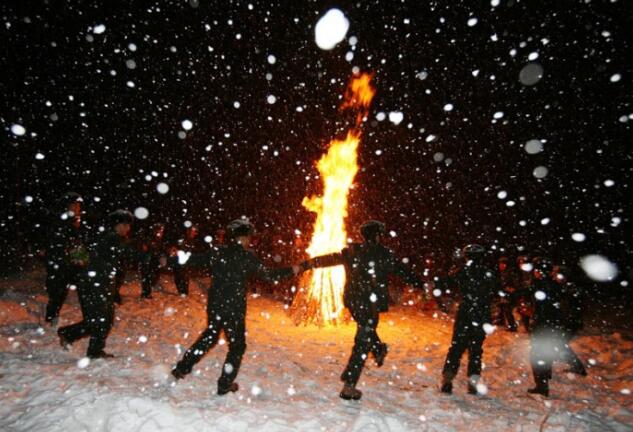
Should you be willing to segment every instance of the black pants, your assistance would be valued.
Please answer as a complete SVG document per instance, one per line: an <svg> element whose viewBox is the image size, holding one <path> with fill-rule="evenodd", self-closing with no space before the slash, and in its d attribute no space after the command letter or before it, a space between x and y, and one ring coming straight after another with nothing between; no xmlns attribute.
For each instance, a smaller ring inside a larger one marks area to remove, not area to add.
<svg viewBox="0 0 633 432"><path fill-rule="evenodd" d="M543 327L534 329L531 335L531 339L530 362L535 382L538 385L546 384L552 377L552 367L554 361L561 360L568 364L573 370L584 370L584 366L576 354L568 344L569 339L562 331L552 328Z"/></svg>
<svg viewBox="0 0 633 432"><path fill-rule="evenodd" d="M47 302L45 321L50 322L57 318L68 294L68 286L71 284L77 284L77 270L64 264L58 264L56 269L54 264L47 264L46 290L48 295L48 304Z"/></svg>
<svg viewBox="0 0 633 432"><path fill-rule="evenodd" d="M108 280L99 282L92 280L88 282L80 284L78 289L80 303L83 316L83 320L75 324L63 327L58 330L59 335L71 343L86 336L90 336L90 339L87 352L87 357L96 356L102 353L105 347L107 337L112 327L114 318L114 307L111 297L106 294L107 288L107 284L112 282ZM98 287L92 284L99 283Z"/></svg>
<svg viewBox="0 0 633 432"><path fill-rule="evenodd" d="M120 305L122 304L122 299L120 291L123 284L124 284L126 275L126 270L121 267L117 267L114 279L114 302Z"/></svg>
<svg viewBox="0 0 633 432"><path fill-rule="evenodd" d="M143 297L147 297L151 295L152 289L158 282L159 276L159 270L160 266L159 261L159 257L153 254L150 259L142 262L139 266L141 274L142 284L142 292L141 294Z"/></svg>
<svg viewBox="0 0 633 432"><path fill-rule="evenodd" d="M246 347L245 334L245 319L243 314L237 313L225 312L212 310L209 316L209 325L190 348L186 351L181 361L177 363L176 368L184 374L190 373L194 365L198 363L209 350L216 345L221 331L223 330L228 341L228 352L222 369L222 373L218 381L218 388L226 388L231 385L237 376Z"/></svg>
<svg viewBox="0 0 633 432"><path fill-rule="evenodd" d="M354 345L346 367L341 376L341 380L347 384L353 386L357 384L365 364L368 355L371 353L376 357L380 350L384 349L384 345L380 339L376 331L379 319L379 314L374 305L369 306L352 307L352 315L357 325L357 331L355 336Z"/></svg>
<svg viewBox="0 0 633 432"><path fill-rule="evenodd" d="M189 277L190 279L189 271L183 266L176 266L174 269L174 280L178 293L181 294L188 295L189 291Z"/></svg>
<svg viewBox="0 0 633 432"><path fill-rule="evenodd" d="M467 320L461 320L457 319L455 323L451 344L447 354L443 370L443 375L451 379L456 375L459 369L461 358L464 352L468 350L469 354L467 376L480 375L483 350L482 346L486 335L481 322L477 327Z"/></svg>
<svg viewBox="0 0 633 432"><path fill-rule="evenodd" d="M514 316L512 310L513 310L513 306L509 301L503 300L498 303L497 316L495 320L496 324L501 326L506 327L512 330L517 330L517 324Z"/></svg>

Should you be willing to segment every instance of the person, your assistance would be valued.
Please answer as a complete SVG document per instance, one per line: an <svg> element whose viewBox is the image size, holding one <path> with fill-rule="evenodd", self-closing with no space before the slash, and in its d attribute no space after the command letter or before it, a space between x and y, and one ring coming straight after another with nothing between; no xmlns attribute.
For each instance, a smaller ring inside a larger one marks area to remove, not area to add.
<svg viewBox="0 0 633 432"><path fill-rule="evenodd" d="M77 285L78 275L84 265L86 253L81 225L81 205L83 201L82 197L74 192L68 192L57 200L58 211L54 214L54 218L48 237L48 245L46 249L46 289L48 296L48 302L46 308L45 321L55 326L58 320L59 315L68 293L68 286Z"/></svg>
<svg viewBox="0 0 633 432"><path fill-rule="evenodd" d="M190 255L186 262L187 267L210 268L212 284L208 292L207 315L207 327L183 356L172 371L172 375L177 379L183 379L211 348L217 343L221 330L225 335L229 348L218 383L217 390L218 396L237 391L239 387L235 380L246 348L245 331L246 301L246 281L252 277L271 282L295 275L299 272L299 267L287 267L274 269L266 267L254 253L248 250L254 227L246 220L238 219L230 223L226 230L226 244L215 247L206 253ZM173 257L168 260L169 265L176 266L187 258L182 251L179 257Z"/></svg>
<svg viewBox="0 0 633 432"><path fill-rule="evenodd" d="M310 259L300 264L303 270L340 265L345 265L346 277L343 298L344 304L349 310L357 326L354 344L348 363L341 376L344 385L340 394L340 398L357 400L362 397L362 393L356 386L369 353L373 355L377 365L381 367L388 352L387 344L382 342L376 331L379 320L379 313L388 311L388 275L396 275L417 288L423 289L424 283L398 259L393 252L380 243L380 237L387 230L382 222L371 220L362 225L360 230L364 243L353 243L339 252Z"/></svg>
<svg viewBox="0 0 633 432"><path fill-rule="evenodd" d="M495 324L503 327L512 332L517 332L517 324L513 314L513 301L518 281L516 275L508 265L508 261L507 257L501 257L498 262L498 283L500 288L498 292L497 313L495 319Z"/></svg>
<svg viewBox="0 0 633 432"><path fill-rule="evenodd" d="M565 295L564 286L558 283L553 272L553 263L547 258L537 256L534 260L533 283L532 289L534 300L534 307L533 326L530 337L531 344L530 355L530 363L535 383L535 387L528 389L528 393L539 394L549 397L549 381L552 377L552 369L553 361L561 359L570 365L570 372L583 376L587 375L584 365L568 344L569 340L567 324L561 306Z"/></svg>
<svg viewBox="0 0 633 432"><path fill-rule="evenodd" d="M437 285L442 286L446 284L455 285L461 293L462 299L459 305L454 325L451 343L445 361L442 373L441 392L451 394L453 389L452 382L459 369L461 357L467 349L469 354L467 372L468 378L468 394L478 394L477 386L481 373L481 364L483 353L483 345L486 335L485 326L491 324L491 306L492 298L497 287L495 272L483 264L485 250L481 245L471 244L464 247L462 252L466 262L455 275L437 280Z"/></svg>
<svg viewBox="0 0 633 432"><path fill-rule="evenodd" d="M199 246L198 237L198 227L195 225L191 225L186 229L184 238L178 240L177 245L177 249L185 253L200 253L201 249ZM190 272L188 267L184 266L176 266L173 271L174 275L174 280L178 293L182 296L187 296L189 293Z"/></svg>
<svg viewBox="0 0 633 432"><path fill-rule="evenodd" d="M66 348L81 337L90 336L87 352L87 358L108 358L113 356L104 351L106 340L113 324L114 316L114 299L115 293L114 276L124 257L126 261L142 261L146 256L137 250L124 243L131 229L133 221L133 216L130 212L123 210L117 210L109 215L109 219L111 228L90 245L89 256L86 268L80 278L78 286L78 293L83 319L79 322L59 329L58 334L61 345Z"/></svg>
<svg viewBox="0 0 633 432"><path fill-rule="evenodd" d="M534 311L533 303L531 295L530 296L532 286L533 278L532 274L533 266L528 257L523 255L516 258L518 272L517 283L518 287L513 293L510 300L511 304L515 305L520 317L520 321L523 326L525 331L529 333L531 326L531 321Z"/></svg>
<svg viewBox="0 0 633 432"><path fill-rule="evenodd" d="M141 295L141 299L150 299L153 287L158 283L160 265L159 258L165 253L164 236L165 226L161 223L155 223L150 228L150 235L145 240L143 244L143 251L149 255L149 258L141 263L140 269L142 290Z"/></svg>

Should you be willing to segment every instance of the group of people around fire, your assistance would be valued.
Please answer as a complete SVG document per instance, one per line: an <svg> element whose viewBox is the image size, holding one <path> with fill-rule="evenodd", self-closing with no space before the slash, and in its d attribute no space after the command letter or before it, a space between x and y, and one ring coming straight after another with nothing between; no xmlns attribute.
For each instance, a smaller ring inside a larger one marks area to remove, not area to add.
<svg viewBox="0 0 633 432"><path fill-rule="evenodd" d="M454 324L452 338L442 373L441 392L451 393L462 355L468 350L468 393L477 394L481 374L484 340L495 324L510 331L518 331L513 309L518 310L522 323L530 333L531 347L529 358L535 385L527 391L548 397L553 361L563 361L569 364L571 372L586 376L586 368L568 344L582 323L580 298L561 268L545 257L531 259L520 257L515 268L505 257L499 260L498 269L486 265L486 250L481 245L469 244L462 249L463 264L448 276L423 280L379 240L386 231L384 223L371 220L360 226L363 242L350 244L339 252L312 258L288 267L272 268L266 266L250 249L254 228L247 220L237 219L227 225L222 243L198 250L194 246L197 233L194 225L174 246L167 247L164 240L165 225L153 224L150 235L139 247L129 240L135 216L127 210L118 210L111 213L106 224L97 228L88 241L82 230L82 198L71 191L60 198L52 219L46 255L48 301L45 320L55 325L70 286L76 285L83 321L57 329L60 343L65 348L82 337L89 337L87 356L92 359L113 357L105 351L106 340L114 322L116 304L121 302L120 287L124 280L126 264L137 263L141 274L141 298L150 298L161 267L173 268L176 288L181 295L187 295L190 269L206 269L211 276L207 306L207 326L171 372L174 378L182 380L218 341L222 331L228 344L228 352L218 382L217 394L222 395L239 390L236 379L246 347L245 330L247 283L253 278L269 282L282 280L316 268L343 265L347 274L343 300L357 326L352 352L341 376L343 383L340 398L358 400L363 395L356 387L367 359L371 353L378 367L383 365L389 349L376 333L381 313L388 310L388 276L397 276L409 285L426 293L430 283L435 285L434 292L459 291L461 298Z"/></svg>

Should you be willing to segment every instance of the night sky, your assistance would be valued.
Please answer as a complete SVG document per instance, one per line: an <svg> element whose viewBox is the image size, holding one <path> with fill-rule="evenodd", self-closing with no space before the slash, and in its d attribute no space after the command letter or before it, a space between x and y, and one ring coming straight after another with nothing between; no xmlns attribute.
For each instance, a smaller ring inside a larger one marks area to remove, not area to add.
<svg viewBox="0 0 633 432"><path fill-rule="evenodd" d="M177 232L187 220L200 224L203 232L214 232L241 214L251 218L262 237L279 236L289 244L298 228L307 242L314 217L301 206L302 197L322 192L315 165L331 138L343 136L353 120L337 109L354 67L373 74L377 93L364 126L359 171L350 199L350 237L359 239L355 227L368 218L381 219L398 235L387 242L402 255L435 254L440 266L448 266L454 248L473 241L510 253L544 253L572 264L585 253L602 253L620 266L620 277L630 278L631 250L630 222L631 134L633 124L631 43L632 13L627 1L510 1L491 2L357 1L272 1L144 1L2 2L3 69L1 122L3 130L0 226L4 261L32 251L46 225L46 211L57 197L70 189L84 195L86 216L97 220L116 208L147 207L151 216L139 225L164 220ZM345 39L329 52L317 47L313 30L319 18L332 7L340 8L351 24ZM524 85L518 75L528 63L541 64L544 74L535 85ZM523 147L531 139L543 140L543 152L530 155ZM397 125L389 120L389 112L402 112L403 120ZM533 173L536 167L547 167L547 175L539 180ZM27 130L21 137L10 130L17 123ZM170 186L166 195L156 191L160 181ZM586 235L584 243L571 240L573 232ZM193 128L184 134L182 121L191 120Z"/></svg>

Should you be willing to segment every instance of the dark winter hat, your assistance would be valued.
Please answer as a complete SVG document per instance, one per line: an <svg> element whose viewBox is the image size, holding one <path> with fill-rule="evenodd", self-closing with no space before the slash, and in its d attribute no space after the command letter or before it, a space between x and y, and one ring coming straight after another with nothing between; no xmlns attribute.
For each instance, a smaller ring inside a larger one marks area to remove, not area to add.
<svg viewBox="0 0 633 432"><path fill-rule="evenodd" d="M248 220L240 219L236 219L229 223L226 230L230 237L234 238L252 235L254 231L254 227Z"/></svg>
<svg viewBox="0 0 633 432"><path fill-rule="evenodd" d="M478 244L469 244L464 247L462 251L464 257L471 260L475 260L483 258L485 251L484 247Z"/></svg>
<svg viewBox="0 0 633 432"><path fill-rule="evenodd" d="M119 224L132 224L134 220L134 217L132 213L126 210L119 209L109 214L109 221L113 227Z"/></svg>
<svg viewBox="0 0 633 432"><path fill-rule="evenodd" d="M377 236L386 233L386 228L385 224L379 221L373 220L369 220L362 225L360 229L361 234L364 239L373 239Z"/></svg>

